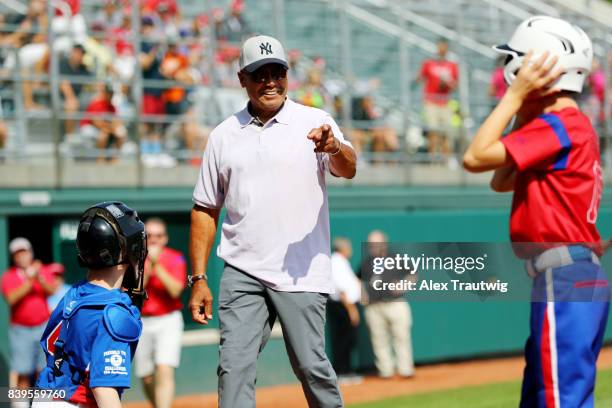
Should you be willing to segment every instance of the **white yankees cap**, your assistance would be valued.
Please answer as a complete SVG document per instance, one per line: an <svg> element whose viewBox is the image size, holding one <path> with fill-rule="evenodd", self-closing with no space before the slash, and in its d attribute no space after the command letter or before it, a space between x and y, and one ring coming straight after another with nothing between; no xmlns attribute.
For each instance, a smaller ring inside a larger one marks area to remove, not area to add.
<svg viewBox="0 0 612 408"><path fill-rule="evenodd" d="M242 47L240 58L240 69L251 73L266 64L273 63L277 63L289 68L286 58L284 48L278 40L269 36L260 35L249 38L245 41Z"/></svg>

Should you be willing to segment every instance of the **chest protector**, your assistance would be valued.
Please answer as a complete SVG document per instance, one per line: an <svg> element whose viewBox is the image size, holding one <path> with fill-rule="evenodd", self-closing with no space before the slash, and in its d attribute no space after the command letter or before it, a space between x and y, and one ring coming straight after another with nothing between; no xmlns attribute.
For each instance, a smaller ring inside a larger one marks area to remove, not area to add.
<svg viewBox="0 0 612 408"><path fill-rule="evenodd" d="M49 356L46 363L51 369L51 375L55 378L49 378L51 384L64 384L68 377L73 384L82 384L88 379L88 367L80 367L75 364L73 356L74 352L66 342L72 318L82 309L95 309L102 310L102 323L106 330L115 340L123 342L132 342L139 339L142 329L142 323L140 319L140 314L137 308L131 304L129 297L125 294L118 295L114 290L107 293L78 299L69 292L66 297L62 314L63 319L58 326L59 334L53 344L53 349L48 345ZM53 333L49 336L52 340Z"/></svg>

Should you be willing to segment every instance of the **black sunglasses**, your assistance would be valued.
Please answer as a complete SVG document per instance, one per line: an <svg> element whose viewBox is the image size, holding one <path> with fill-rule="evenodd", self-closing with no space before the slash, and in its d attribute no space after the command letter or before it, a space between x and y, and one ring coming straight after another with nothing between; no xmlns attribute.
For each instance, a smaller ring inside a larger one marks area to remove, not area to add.
<svg viewBox="0 0 612 408"><path fill-rule="evenodd" d="M275 64L272 66L264 66L251 73L246 73L252 81L258 83L263 83L267 82L270 78L275 81L284 80L287 76L287 70L284 66Z"/></svg>

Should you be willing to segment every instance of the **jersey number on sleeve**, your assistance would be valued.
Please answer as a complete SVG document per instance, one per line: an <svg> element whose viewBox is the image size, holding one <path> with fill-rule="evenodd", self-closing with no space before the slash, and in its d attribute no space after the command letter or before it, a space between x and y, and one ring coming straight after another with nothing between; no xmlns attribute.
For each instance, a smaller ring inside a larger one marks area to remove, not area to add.
<svg viewBox="0 0 612 408"><path fill-rule="evenodd" d="M603 187L603 179L601 167L599 162L595 161L593 165L594 181L593 191L589 209L587 213L587 221L592 224L596 223L598 215L598 210L601 198Z"/></svg>

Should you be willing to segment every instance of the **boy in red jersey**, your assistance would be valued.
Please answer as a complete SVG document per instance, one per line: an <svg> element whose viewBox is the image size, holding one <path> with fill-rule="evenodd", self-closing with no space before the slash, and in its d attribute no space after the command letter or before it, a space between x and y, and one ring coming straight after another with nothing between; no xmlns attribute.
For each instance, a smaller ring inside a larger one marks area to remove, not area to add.
<svg viewBox="0 0 612 408"><path fill-rule="evenodd" d="M531 243L527 245L515 245L515 253L526 260L528 272L534 278L531 307L530 336L525 347L526 363L522 390L521 407L592 407L597 361L608 315L610 294L608 280L598 262L602 252L601 240L595 224L603 186L600 162L598 139L588 119L579 109L574 97L581 92L592 63L592 43L580 28L559 19L539 15L521 23L507 44L495 47L497 51L506 55L504 75L509 88L497 106L481 126L464 156L464 168L473 172L496 170L490 184L496 192L514 191L509 233L513 243ZM514 130L502 139L502 133L516 114Z"/></svg>

